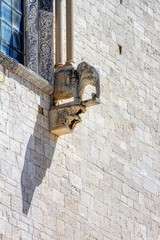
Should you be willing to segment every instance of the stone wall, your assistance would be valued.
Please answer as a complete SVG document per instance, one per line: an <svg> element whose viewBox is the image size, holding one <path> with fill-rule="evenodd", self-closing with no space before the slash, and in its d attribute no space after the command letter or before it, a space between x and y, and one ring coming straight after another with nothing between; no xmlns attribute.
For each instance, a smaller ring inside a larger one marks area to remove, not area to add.
<svg viewBox="0 0 160 240"><path fill-rule="evenodd" d="M160 56L159 52L160 48L160 30L159 1L122 0L122 4L117 0L76 0L75 5L75 55L77 64L83 60L99 66L101 70L101 105L90 107L82 117L82 123L77 126L72 134L57 138L49 133L49 120L48 113L50 102L50 96L1 66L0 71L0 183L0 239L5 240L101 240L156 240L160 239L160 125L160 72L159 68Z"/></svg>

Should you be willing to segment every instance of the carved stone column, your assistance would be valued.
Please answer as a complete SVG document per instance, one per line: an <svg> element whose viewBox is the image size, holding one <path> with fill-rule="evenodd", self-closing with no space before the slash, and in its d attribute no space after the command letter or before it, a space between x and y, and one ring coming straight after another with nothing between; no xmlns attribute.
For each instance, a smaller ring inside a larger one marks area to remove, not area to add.
<svg viewBox="0 0 160 240"><path fill-rule="evenodd" d="M55 24L56 40L56 61L55 68L58 68L63 66L63 36L62 31L63 33L62 24L62 0L56 0L55 3Z"/></svg>
<svg viewBox="0 0 160 240"><path fill-rule="evenodd" d="M27 0L29 1L25 1L26 6L26 65L32 70L47 80L52 83L53 81L53 0Z"/></svg>
<svg viewBox="0 0 160 240"><path fill-rule="evenodd" d="M67 51L66 56L66 65L73 66L74 64L74 29L73 24L74 26L73 11L73 0L66 0L66 31L67 35L66 37L67 41L67 45L66 47Z"/></svg>

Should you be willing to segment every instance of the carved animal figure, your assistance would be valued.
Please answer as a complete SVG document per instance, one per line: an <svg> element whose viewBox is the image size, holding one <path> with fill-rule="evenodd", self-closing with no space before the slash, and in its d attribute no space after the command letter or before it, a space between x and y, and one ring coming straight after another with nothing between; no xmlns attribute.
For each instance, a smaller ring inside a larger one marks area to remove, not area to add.
<svg viewBox="0 0 160 240"><path fill-rule="evenodd" d="M85 88L87 85L91 85L95 87L96 89L96 94L92 93L92 99L98 98L99 100L100 94L100 75L99 70L92 66L86 62L83 62L78 65L77 70L73 69L75 68L65 69L61 70L55 73L55 87L53 97L55 103L59 100L66 99L74 97L75 102L79 102L82 100L82 96Z"/></svg>
<svg viewBox="0 0 160 240"><path fill-rule="evenodd" d="M82 100L82 97L84 90L87 85L91 85L95 87L96 89L96 94L94 94L94 98L95 97L99 98L100 96L100 75L99 70L92 66L86 62L83 62L79 64L77 68L77 73L78 71L80 81L79 82L79 95Z"/></svg>

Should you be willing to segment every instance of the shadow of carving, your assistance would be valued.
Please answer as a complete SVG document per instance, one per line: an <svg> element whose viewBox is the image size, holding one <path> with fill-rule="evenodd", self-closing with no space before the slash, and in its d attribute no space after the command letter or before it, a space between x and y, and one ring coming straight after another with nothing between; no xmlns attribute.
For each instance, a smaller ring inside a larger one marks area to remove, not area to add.
<svg viewBox="0 0 160 240"><path fill-rule="evenodd" d="M26 215L28 214L33 197L36 187L38 187L42 182L47 170L51 165L54 153L56 146L56 137L53 141L54 136L48 135L50 136L46 136L43 132L43 127L41 127L38 123L37 124L38 120L35 125L33 134L30 137L26 148L24 164L21 176L21 181L22 203L22 212ZM52 145L51 146L50 141L52 141Z"/></svg>

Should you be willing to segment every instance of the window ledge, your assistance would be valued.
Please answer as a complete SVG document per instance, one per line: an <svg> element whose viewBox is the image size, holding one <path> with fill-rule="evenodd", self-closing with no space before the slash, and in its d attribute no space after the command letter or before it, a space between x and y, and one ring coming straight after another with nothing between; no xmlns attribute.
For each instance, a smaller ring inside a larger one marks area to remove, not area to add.
<svg viewBox="0 0 160 240"><path fill-rule="evenodd" d="M0 50L0 64L2 65L11 71L15 74L22 78L44 92L50 95L53 93L54 88L52 84L51 84L46 80L28 68L19 63L14 59L6 55L2 52Z"/></svg>

